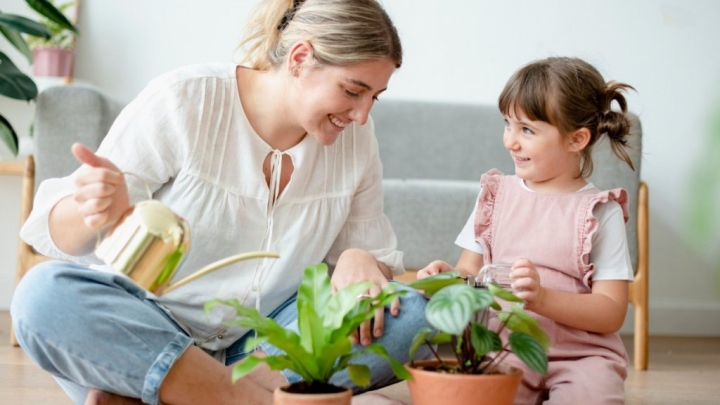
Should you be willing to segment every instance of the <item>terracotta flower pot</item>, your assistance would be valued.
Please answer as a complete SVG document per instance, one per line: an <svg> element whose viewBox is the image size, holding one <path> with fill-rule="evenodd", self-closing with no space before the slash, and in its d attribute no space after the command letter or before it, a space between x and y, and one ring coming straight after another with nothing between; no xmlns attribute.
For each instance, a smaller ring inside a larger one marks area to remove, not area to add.
<svg viewBox="0 0 720 405"><path fill-rule="evenodd" d="M279 387L274 392L274 398L273 405L351 405L352 392L349 388L337 393L323 393L319 394L309 393L297 393L287 392L284 387Z"/></svg>
<svg viewBox="0 0 720 405"><path fill-rule="evenodd" d="M53 47L41 47L33 49L33 75L39 77L67 77L72 76L72 67L74 55L74 51L70 49L65 49Z"/></svg>
<svg viewBox="0 0 720 405"><path fill-rule="evenodd" d="M456 404L461 405L469 404L478 405L512 405L522 378L522 370L515 368L506 368L503 374L475 375L443 373L420 369L415 367L433 368L438 365L438 360L414 361L414 367L405 364L406 369L410 372L413 378L407 381L411 396L414 405L434 405L441 404L452 405Z"/></svg>

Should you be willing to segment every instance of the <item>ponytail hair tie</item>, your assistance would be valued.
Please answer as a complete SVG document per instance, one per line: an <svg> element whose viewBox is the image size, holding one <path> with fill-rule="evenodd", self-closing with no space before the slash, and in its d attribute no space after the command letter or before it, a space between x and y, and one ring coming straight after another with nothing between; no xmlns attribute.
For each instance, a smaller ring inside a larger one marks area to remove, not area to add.
<svg viewBox="0 0 720 405"><path fill-rule="evenodd" d="M294 0L293 6L285 12L281 20L279 25L277 27L278 30L282 32L287 26L293 18L295 14L302 4L302 0Z"/></svg>

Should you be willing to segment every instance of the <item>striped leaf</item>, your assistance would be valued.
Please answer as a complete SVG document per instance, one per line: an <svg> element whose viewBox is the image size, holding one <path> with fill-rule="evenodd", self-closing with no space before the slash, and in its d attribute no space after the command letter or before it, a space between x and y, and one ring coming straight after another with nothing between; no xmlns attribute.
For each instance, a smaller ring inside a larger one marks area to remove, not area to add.
<svg viewBox="0 0 720 405"><path fill-rule="evenodd" d="M431 325L441 331L451 334L460 335L465 328L475 317L478 312L492 303L492 296L488 291L474 288L465 284L455 284L444 288L435 293L426 306L426 318Z"/></svg>

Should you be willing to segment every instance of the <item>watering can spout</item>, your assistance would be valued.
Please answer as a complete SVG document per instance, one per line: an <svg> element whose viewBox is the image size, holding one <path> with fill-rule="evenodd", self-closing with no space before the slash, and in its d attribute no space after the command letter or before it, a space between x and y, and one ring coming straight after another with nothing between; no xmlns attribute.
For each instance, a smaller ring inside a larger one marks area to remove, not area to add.
<svg viewBox="0 0 720 405"><path fill-rule="evenodd" d="M190 232L187 222L158 200L151 199L138 203L127 210L99 244L95 251L96 256L102 260L116 271L123 273L145 289L156 295L166 293L220 268L239 261L257 258L279 258L278 253L255 251L236 255L217 261L174 283L170 283L182 259L190 247Z"/></svg>

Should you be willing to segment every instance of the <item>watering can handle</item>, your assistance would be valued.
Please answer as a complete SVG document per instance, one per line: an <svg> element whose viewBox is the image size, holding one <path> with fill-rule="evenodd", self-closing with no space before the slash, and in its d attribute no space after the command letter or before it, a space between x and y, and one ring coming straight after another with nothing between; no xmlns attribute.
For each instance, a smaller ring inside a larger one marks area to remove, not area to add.
<svg viewBox="0 0 720 405"><path fill-rule="evenodd" d="M194 273L176 282L169 285L164 289L163 294L164 294L176 288L186 284L220 268L236 262L250 259L267 257L268 258L279 258L279 254L272 252L254 251L231 256L217 261L206 266Z"/></svg>

